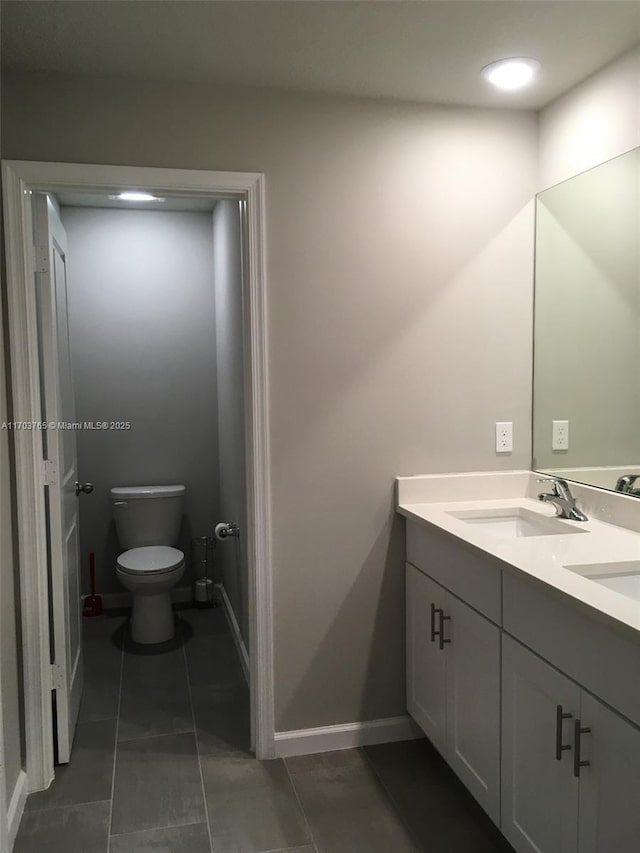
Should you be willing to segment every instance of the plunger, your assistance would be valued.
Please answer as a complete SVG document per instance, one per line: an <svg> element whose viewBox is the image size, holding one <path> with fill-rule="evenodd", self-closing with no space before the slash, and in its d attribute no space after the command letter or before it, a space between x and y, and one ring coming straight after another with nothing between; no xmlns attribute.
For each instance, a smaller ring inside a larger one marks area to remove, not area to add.
<svg viewBox="0 0 640 853"><path fill-rule="evenodd" d="M84 599L83 614L86 617L96 617L102 614L102 597L95 594L95 552L89 552L90 577L91 589L91 594Z"/></svg>

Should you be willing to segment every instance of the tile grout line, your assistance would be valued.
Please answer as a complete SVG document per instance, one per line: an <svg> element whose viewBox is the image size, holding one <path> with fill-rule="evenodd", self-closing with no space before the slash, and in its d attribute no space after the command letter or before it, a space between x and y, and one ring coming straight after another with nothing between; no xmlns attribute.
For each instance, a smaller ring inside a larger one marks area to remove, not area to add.
<svg viewBox="0 0 640 853"><path fill-rule="evenodd" d="M267 851L259 851L259 853L290 853L290 851L297 851L301 849L300 845L292 847L291 846L284 848L271 849ZM307 847L312 846L315 852L317 850L313 844L305 844L301 847Z"/></svg>
<svg viewBox="0 0 640 853"><path fill-rule="evenodd" d="M26 808L24 814L39 814L46 813L58 810L69 809L100 804L104 803L111 802L110 798L102 798L104 799L75 803L77 802L48 806L41 808L32 807L27 811ZM55 779L52 784L55 784Z"/></svg>
<svg viewBox="0 0 640 853"><path fill-rule="evenodd" d="M115 737L110 805L108 832L106 853L110 853L111 849L111 841L113 817L113 809L115 790L116 768L117 761L118 739L121 709L124 668L124 657L126 642L126 626L129 621L125 619L123 625L122 646L120 660L120 674L118 696Z"/></svg>
<svg viewBox="0 0 640 853"><path fill-rule="evenodd" d="M141 741L154 739L164 737L170 737L175 735L190 734L194 732L194 729L183 729L185 730L180 730L158 733L146 734L135 737L124 738L118 742L121 744L130 743L137 741Z"/></svg>
<svg viewBox="0 0 640 853"><path fill-rule="evenodd" d="M182 640L182 650L187 682L188 694L193 724L193 732L202 792L206 823L211 853L214 853L214 848L211 831L209 815L200 754L194 707L188 663L186 652L185 638L182 629L182 625L180 621L180 629Z"/></svg>
<svg viewBox="0 0 640 853"><path fill-rule="evenodd" d="M148 833L155 833L159 831L174 829L181 829L194 826L201 826L203 821L196 821L184 824L170 824L166 826L158 827L152 827L144 829L138 829L120 833L115 833L110 837L117 838Z"/></svg>
<svg viewBox="0 0 640 853"><path fill-rule="evenodd" d="M320 849L316 842L307 816L298 791L288 766L286 758L280 760L282 760L288 777L305 822L305 823L311 843L315 853L320 853ZM284 848L285 851L288 848Z"/></svg>
<svg viewBox="0 0 640 853"><path fill-rule="evenodd" d="M404 817L400 810L398 802L392 795L378 770L372 760L367 753L365 747L358 747L359 751L363 754L366 763L369 767L373 774L380 784L388 800L391 804L394 812L400 822L404 827L408 833L410 838L416 845L417 849L421 849L421 843L410 824Z"/></svg>

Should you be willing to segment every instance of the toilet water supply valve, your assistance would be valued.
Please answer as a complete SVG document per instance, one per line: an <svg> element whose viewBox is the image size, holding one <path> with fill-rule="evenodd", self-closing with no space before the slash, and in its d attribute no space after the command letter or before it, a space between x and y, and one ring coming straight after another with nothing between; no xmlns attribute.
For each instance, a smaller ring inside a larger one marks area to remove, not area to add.
<svg viewBox="0 0 640 853"><path fill-rule="evenodd" d="M234 523L221 522L216 524L214 532L216 539L223 541L230 537L234 537L238 538L240 535L240 529L238 525Z"/></svg>

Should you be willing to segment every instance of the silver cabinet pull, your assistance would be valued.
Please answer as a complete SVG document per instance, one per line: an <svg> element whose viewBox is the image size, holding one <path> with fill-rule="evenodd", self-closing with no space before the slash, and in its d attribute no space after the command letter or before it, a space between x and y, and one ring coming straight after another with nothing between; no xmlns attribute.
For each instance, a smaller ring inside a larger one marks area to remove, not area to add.
<svg viewBox="0 0 640 853"><path fill-rule="evenodd" d="M82 493L89 494L94 491L94 486L90 483L81 484L80 482L76 481L75 484L75 493L77 497Z"/></svg>
<svg viewBox="0 0 640 853"><path fill-rule="evenodd" d="M564 720L571 719L573 715L568 712L564 712L562 705L556 705L556 729L555 752L555 757L559 762L562 758L562 752L569 750L572 748L570 744L563 744L562 739L562 725Z"/></svg>

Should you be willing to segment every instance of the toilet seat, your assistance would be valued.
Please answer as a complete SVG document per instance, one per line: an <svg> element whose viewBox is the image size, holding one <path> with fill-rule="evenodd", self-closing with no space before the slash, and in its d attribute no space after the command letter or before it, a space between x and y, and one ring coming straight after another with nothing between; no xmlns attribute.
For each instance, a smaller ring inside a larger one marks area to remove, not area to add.
<svg viewBox="0 0 640 853"><path fill-rule="evenodd" d="M167 546L148 546L127 550L117 558L117 569L125 574L141 576L159 575L184 566L184 556L183 552L175 548Z"/></svg>

